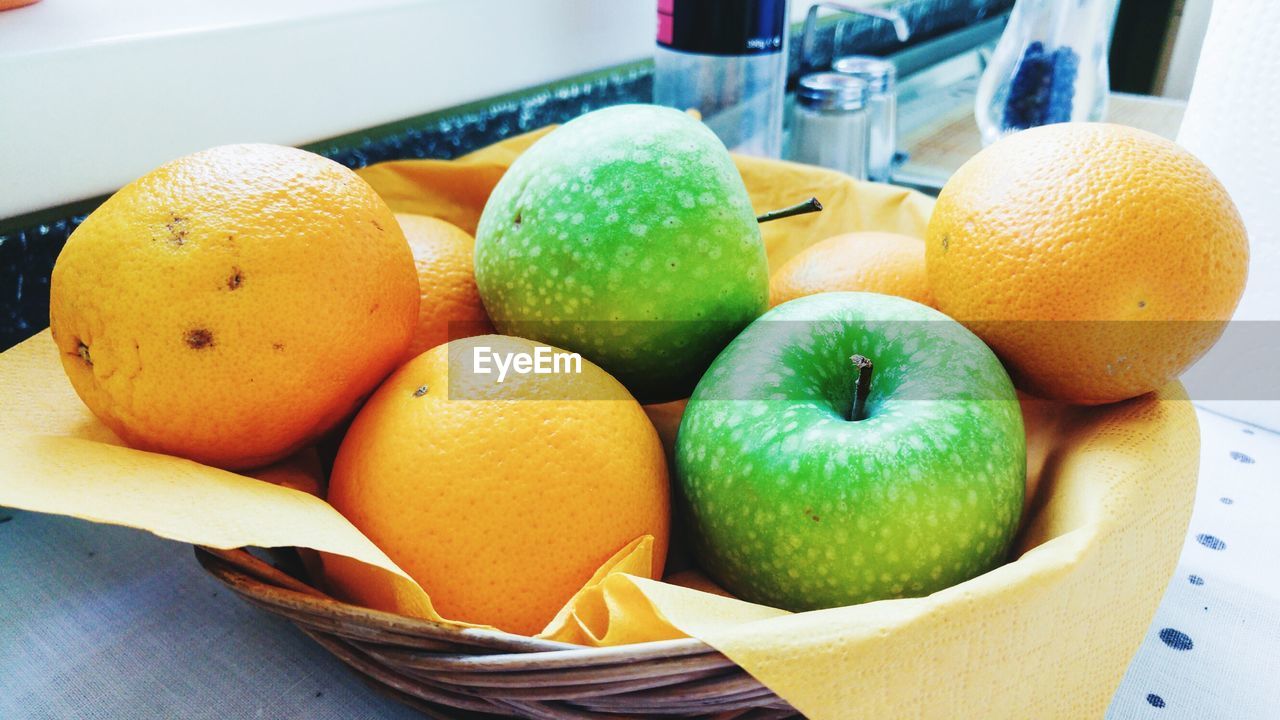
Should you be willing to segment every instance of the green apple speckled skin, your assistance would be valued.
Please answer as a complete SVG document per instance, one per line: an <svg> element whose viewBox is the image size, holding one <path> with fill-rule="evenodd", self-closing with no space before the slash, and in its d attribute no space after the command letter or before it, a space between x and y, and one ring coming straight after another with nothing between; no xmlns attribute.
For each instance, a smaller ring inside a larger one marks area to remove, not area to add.
<svg viewBox="0 0 1280 720"><path fill-rule="evenodd" d="M893 597L921 596L981 574L1004 561L1019 523L1025 485L1026 447L1021 413L1011 380L994 354L976 336L941 313L906 299L867 293L825 293L779 305L747 328L712 363L690 400L678 432L675 472L701 566L712 578L743 599L795 611L841 606ZM874 363L864 420L849 420L857 372L849 358L858 353Z"/></svg>
<svg viewBox="0 0 1280 720"><path fill-rule="evenodd" d="M627 105L602 109L577 118L539 140L512 164L492 193L478 224L475 257L477 283L486 309L500 331L578 352L613 374L644 403L686 397L710 361L740 330L767 309L768 274L765 250L744 184L722 142L700 122L677 110L647 105Z"/></svg>

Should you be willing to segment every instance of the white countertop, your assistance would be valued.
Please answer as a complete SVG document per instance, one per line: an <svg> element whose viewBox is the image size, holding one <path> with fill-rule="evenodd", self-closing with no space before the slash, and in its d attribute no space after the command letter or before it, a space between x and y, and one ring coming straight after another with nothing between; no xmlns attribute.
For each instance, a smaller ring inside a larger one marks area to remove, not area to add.
<svg viewBox="0 0 1280 720"><path fill-rule="evenodd" d="M44 0L32 6L0 13L0 219L106 193L171 158L217 144L254 141L301 144L650 56L655 22L653 0L356 0Z"/></svg>

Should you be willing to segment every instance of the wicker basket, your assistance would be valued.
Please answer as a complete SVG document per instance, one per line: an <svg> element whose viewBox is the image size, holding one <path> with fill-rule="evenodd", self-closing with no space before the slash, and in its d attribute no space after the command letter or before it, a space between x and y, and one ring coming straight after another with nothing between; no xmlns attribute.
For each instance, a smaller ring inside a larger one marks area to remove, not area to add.
<svg viewBox="0 0 1280 720"><path fill-rule="evenodd" d="M926 598L900 599L888 615L861 605L822 615L799 614L720 645L816 717L1025 718L1068 720L1102 716L1147 627L1175 566L1194 500L1198 452L1195 418L1183 390L1173 385L1157 396L1101 408L1045 408L1033 424L1032 507L1012 563ZM797 717L798 711L725 655L696 638L592 649L483 629L464 629L341 603L299 579L308 573L280 570L300 563L292 552L271 565L242 549L225 551L199 547L195 554L206 569L248 602L290 620L379 689L433 717L613 718L712 717L720 720ZM905 190L867 183L803 165L737 158L753 207L778 207L813 194L830 203L825 212L762 228L770 263L775 267L821 238L855 230L876 229L923 236L932 201ZM455 161L382 162L361 173L397 211L422 213L473 229L494 181L533 137L525 135ZM679 412L650 415L668 445L679 421Z"/></svg>
<svg viewBox="0 0 1280 720"><path fill-rule="evenodd" d="M695 638L654 642L611 648L588 648L483 629L463 629L344 604L241 549L228 551L196 547L197 560L211 574L251 604L288 619L378 689L434 718L492 716L563 720L605 717L712 717L757 720L799 717L793 708L719 652Z"/></svg>

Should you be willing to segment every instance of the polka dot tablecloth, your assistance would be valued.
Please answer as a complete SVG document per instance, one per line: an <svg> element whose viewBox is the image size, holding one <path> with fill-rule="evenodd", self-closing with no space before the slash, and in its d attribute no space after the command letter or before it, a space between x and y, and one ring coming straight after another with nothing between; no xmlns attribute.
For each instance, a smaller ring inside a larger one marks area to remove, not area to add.
<svg viewBox="0 0 1280 720"><path fill-rule="evenodd" d="M405 719L422 717L371 691L337 661L286 622L235 599L196 565L189 547L142 532L61 517L0 510L0 719L288 718L326 720L358 718ZM1280 435L1201 411L1202 459L1197 502L1178 568L1144 641L1115 696L1107 717L1114 719L1269 720L1280 718L1280 469Z"/></svg>
<svg viewBox="0 0 1280 720"><path fill-rule="evenodd" d="M1144 641L1112 701L1108 719L1157 718L1184 720L1280 719L1280 435L1200 410L1202 453L1197 499L1178 567Z"/></svg>

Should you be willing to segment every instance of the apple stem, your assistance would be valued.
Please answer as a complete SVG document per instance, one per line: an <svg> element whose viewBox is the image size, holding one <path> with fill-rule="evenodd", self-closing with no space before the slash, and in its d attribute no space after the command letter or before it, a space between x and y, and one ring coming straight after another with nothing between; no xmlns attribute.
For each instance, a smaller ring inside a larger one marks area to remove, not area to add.
<svg viewBox="0 0 1280 720"><path fill-rule="evenodd" d="M810 199L796 205L764 213L756 217L757 223L763 223L784 218L821 211L823 207L816 197L811 197Z"/></svg>
<svg viewBox="0 0 1280 720"><path fill-rule="evenodd" d="M865 405L869 394L873 368L873 363L869 358L856 354L850 358L858 372L854 393L854 397L849 420L858 421L865 419Z"/></svg>

